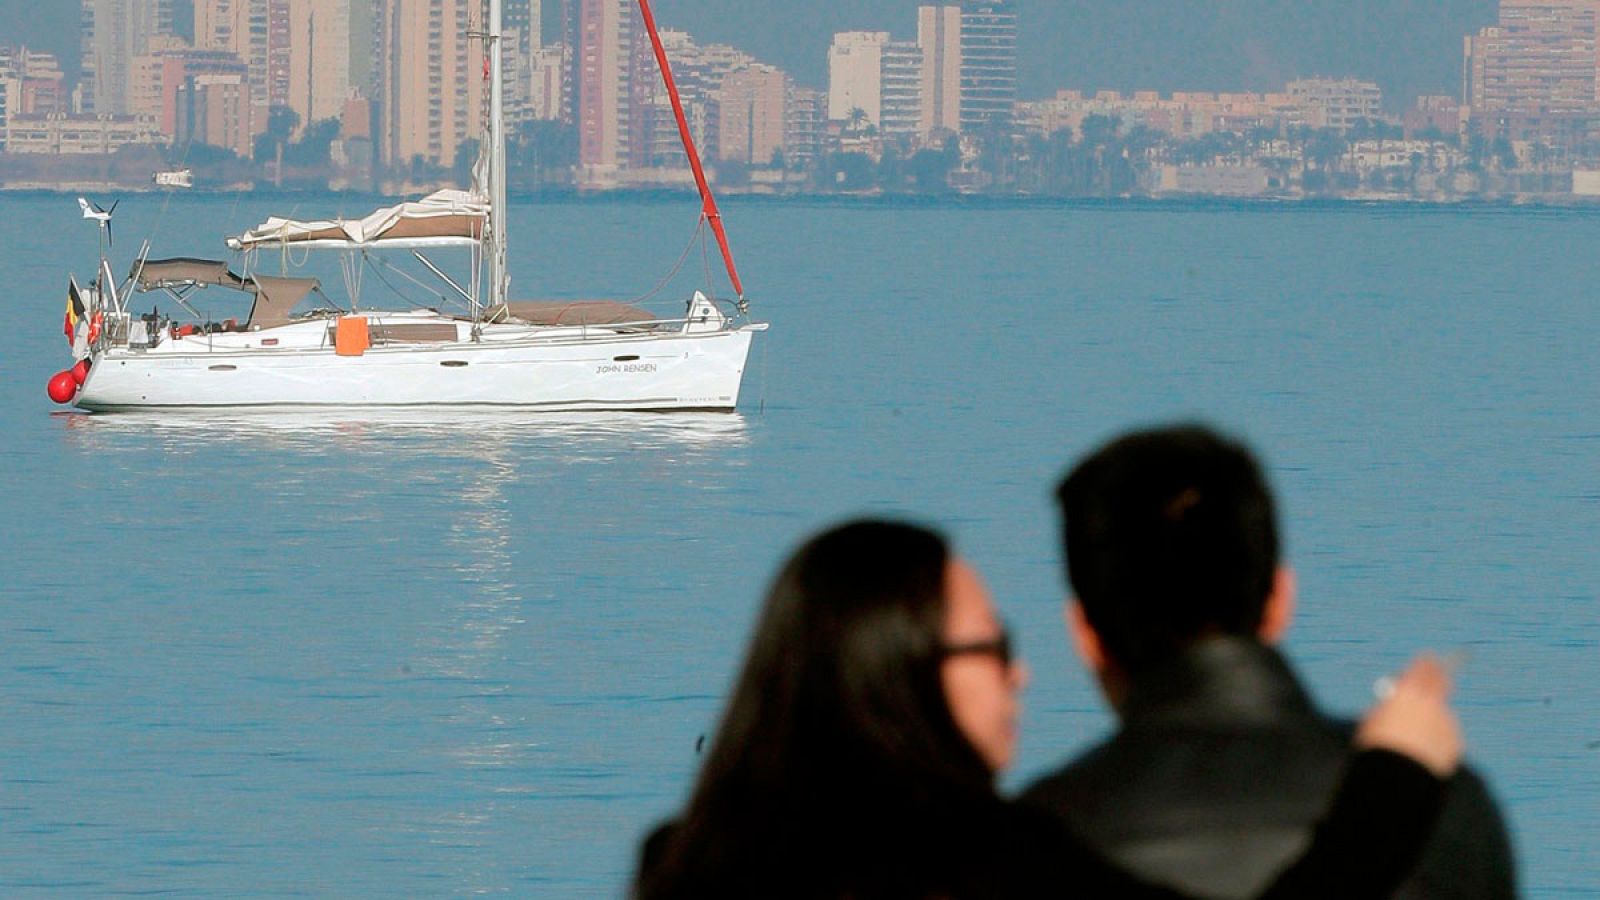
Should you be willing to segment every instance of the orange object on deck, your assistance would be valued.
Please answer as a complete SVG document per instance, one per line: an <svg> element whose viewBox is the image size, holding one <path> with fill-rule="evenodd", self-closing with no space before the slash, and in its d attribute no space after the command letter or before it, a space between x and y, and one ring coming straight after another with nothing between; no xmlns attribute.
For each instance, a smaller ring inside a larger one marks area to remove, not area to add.
<svg viewBox="0 0 1600 900"><path fill-rule="evenodd" d="M335 340L336 354L340 356L361 356L371 345L368 321L364 316L349 316L338 319Z"/></svg>

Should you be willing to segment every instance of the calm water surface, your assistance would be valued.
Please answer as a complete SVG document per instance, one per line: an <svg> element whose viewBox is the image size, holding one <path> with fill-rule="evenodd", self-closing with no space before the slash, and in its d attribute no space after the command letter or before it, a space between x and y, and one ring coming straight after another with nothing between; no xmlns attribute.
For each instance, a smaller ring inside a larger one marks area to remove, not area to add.
<svg viewBox="0 0 1600 900"><path fill-rule="evenodd" d="M1600 315L1594 283L1600 212L1373 207L832 205L731 203L727 216L758 313L774 325L753 354L742 413L729 416L86 416L53 412L42 386L67 361L59 327L67 270L90 271L96 240L70 197L0 196L0 271L9 315L0 333L0 548L0 893L7 895L618 895L640 833L683 800L698 736L712 728L763 585L784 551L810 530L849 513L908 513L942 522L986 573L1034 668L1016 785L1104 732L1109 719L1064 644L1049 488L1068 460L1129 423L1199 415L1247 434L1270 463L1303 596L1289 649L1331 709L1365 704L1373 679L1422 646L1471 649L1458 696L1475 756L1510 814L1530 896L1600 894L1600 553ZM513 264L519 294L634 297L671 268L695 223L692 201L517 204ZM117 213L119 253L160 225L158 255L217 254L219 237L274 213L362 212L365 198L130 198Z"/></svg>

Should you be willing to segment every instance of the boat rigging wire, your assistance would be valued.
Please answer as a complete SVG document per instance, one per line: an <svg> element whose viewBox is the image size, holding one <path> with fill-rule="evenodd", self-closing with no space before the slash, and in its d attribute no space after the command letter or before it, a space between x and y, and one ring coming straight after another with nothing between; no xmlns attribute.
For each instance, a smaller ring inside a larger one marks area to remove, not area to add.
<svg viewBox="0 0 1600 900"><path fill-rule="evenodd" d="M454 303L459 306L459 302L451 299L447 294L438 291L434 288L380 256L371 255L363 251L364 257L393 272L409 281L423 291L438 297L441 303ZM400 298L409 302L414 302L383 278L381 271L375 268L374 273Z"/></svg>
<svg viewBox="0 0 1600 900"><path fill-rule="evenodd" d="M702 240L701 245L704 276L704 282L708 296L715 300L715 291L712 280L711 269L709 258L709 249L706 242Z"/></svg>
<svg viewBox="0 0 1600 900"><path fill-rule="evenodd" d="M661 279L653 289L630 302L637 305L649 300L662 291L679 273L695 246L697 240L701 242L702 249L704 246L703 234L706 222L703 212L695 230L677 261L665 277Z"/></svg>

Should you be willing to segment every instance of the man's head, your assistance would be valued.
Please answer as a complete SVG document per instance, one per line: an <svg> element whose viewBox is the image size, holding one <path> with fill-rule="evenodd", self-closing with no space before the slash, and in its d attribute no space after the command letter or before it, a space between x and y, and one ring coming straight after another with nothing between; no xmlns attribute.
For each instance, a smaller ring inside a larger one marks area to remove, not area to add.
<svg viewBox="0 0 1600 900"><path fill-rule="evenodd" d="M1201 425L1186 424L1133 432L1105 445L1075 467L1058 487L1068 574L1077 603L1072 609L1073 630L1081 651L1095 669L1134 675L1168 660L1198 638L1222 633L1275 640L1287 625L1293 594L1292 576L1279 566L1279 545L1272 499L1259 465L1245 447Z"/></svg>

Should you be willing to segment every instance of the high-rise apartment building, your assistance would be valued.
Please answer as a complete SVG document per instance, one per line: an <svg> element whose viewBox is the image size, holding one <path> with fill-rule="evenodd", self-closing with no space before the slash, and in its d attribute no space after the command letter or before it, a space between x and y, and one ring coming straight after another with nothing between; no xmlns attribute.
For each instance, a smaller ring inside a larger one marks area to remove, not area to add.
<svg viewBox="0 0 1600 900"><path fill-rule="evenodd" d="M786 106L789 88L789 77L774 66L757 64L729 73L717 90L717 106L719 113L719 141L716 158L750 165L767 165L786 144Z"/></svg>
<svg viewBox="0 0 1600 900"><path fill-rule="evenodd" d="M191 51L189 45L182 39L174 35L158 36L151 42L147 54L134 57L129 66L129 78L126 90L128 99L128 114L162 121L168 98L164 90L164 76L167 58ZM170 137L173 133L170 120L162 122L162 132Z"/></svg>
<svg viewBox="0 0 1600 900"><path fill-rule="evenodd" d="M579 162L589 179L606 178L632 162L629 139L643 123L634 121L644 113L634 102L634 73L638 66L637 56L641 50L634 38L642 26L632 0L579 0L573 40L575 107L579 141Z"/></svg>
<svg viewBox="0 0 1600 900"><path fill-rule="evenodd" d="M1600 112L1600 66L1597 62L1600 32L1600 3L1595 0L1501 0L1498 23L1465 38L1463 101L1468 105L1473 129L1487 136L1507 136L1517 139L1562 140L1579 139Z"/></svg>
<svg viewBox="0 0 1600 900"><path fill-rule="evenodd" d="M828 95L826 91L791 85L786 105L785 155L791 169L808 169L823 153L828 119Z"/></svg>
<svg viewBox="0 0 1600 900"><path fill-rule="evenodd" d="M892 41L888 32L846 32L836 34L829 52L829 119L847 123L847 127L873 126L883 136L908 137L919 133L922 111L923 53L916 43Z"/></svg>
<svg viewBox="0 0 1600 900"><path fill-rule="evenodd" d="M570 66L564 46L558 44L550 47L541 47L530 54L527 72L528 83L527 92L530 116L535 120L559 120L563 113L562 101Z"/></svg>
<svg viewBox="0 0 1600 900"><path fill-rule="evenodd" d="M363 97L370 98L377 94L375 59L377 55L377 44L375 30L375 17L377 3L373 0L350 0L350 56L349 77L353 89L360 92Z"/></svg>
<svg viewBox="0 0 1600 900"><path fill-rule="evenodd" d="M953 5L920 7L918 14L917 44L921 52L919 129L920 135L927 136L941 131L959 132L961 125L961 7Z"/></svg>
<svg viewBox="0 0 1600 900"><path fill-rule="evenodd" d="M163 106L162 127L180 146L194 143L226 148L246 159L251 155L257 128L254 122L255 108L251 99L248 66L229 52L192 50L168 54L163 57Z"/></svg>
<svg viewBox="0 0 1600 900"><path fill-rule="evenodd" d="M829 94L828 115L831 120L879 126L882 116L882 81L884 49L890 42L889 32L843 32L835 34L829 50Z"/></svg>
<svg viewBox="0 0 1600 900"><path fill-rule="evenodd" d="M922 52L916 43L892 41L884 45L881 59L880 82L880 132L887 137L913 137L919 134L922 111Z"/></svg>
<svg viewBox="0 0 1600 900"><path fill-rule="evenodd" d="M56 57L52 54L34 51L26 47L0 46L0 108L0 141L3 141L5 111L19 115L42 115L69 112L69 99L65 86L65 76Z"/></svg>
<svg viewBox="0 0 1600 900"><path fill-rule="evenodd" d="M290 0L194 0L194 44L196 49L233 53L247 66L247 85L255 111L252 115L256 128L265 130L270 106L288 106L291 66L290 40L291 30Z"/></svg>
<svg viewBox="0 0 1600 900"><path fill-rule="evenodd" d="M150 53L152 40L173 32L173 0L82 0L82 76L84 112L119 115L127 114L130 109L129 88L134 58Z"/></svg>
<svg viewBox="0 0 1600 900"><path fill-rule="evenodd" d="M719 109L721 88L734 73L762 65L747 53L725 44L698 44L685 32L665 28L660 34L664 48L673 67L675 80L692 136L707 158L716 158L720 152L722 116ZM678 170L680 174L687 173L688 164L674 116L655 61L648 53L648 44L641 42L646 54L640 61L633 95L637 102L636 127L631 142L633 165Z"/></svg>
<svg viewBox="0 0 1600 900"><path fill-rule="evenodd" d="M17 103L16 97L20 92L19 84L20 80L4 71L0 71L0 153L6 152L7 140L11 111Z"/></svg>
<svg viewBox="0 0 1600 900"><path fill-rule="evenodd" d="M542 11L542 0L504 0L502 21L504 30L509 32L514 30L521 33L523 46L531 50L543 47Z"/></svg>
<svg viewBox="0 0 1600 900"><path fill-rule="evenodd" d="M1349 78L1343 79L1312 78L1292 81L1287 85L1286 92L1294 106L1298 108L1304 124L1319 128L1330 128L1343 132L1362 122L1376 122L1382 117L1382 95L1378 84Z"/></svg>
<svg viewBox="0 0 1600 900"><path fill-rule="evenodd" d="M465 141L479 139L483 130L485 107L484 49L482 41L470 35L482 27L481 0L379 0L376 28L379 48L378 67L382 124L378 144L383 162L394 167L406 167L416 160L440 166L451 166Z"/></svg>
<svg viewBox="0 0 1600 900"><path fill-rule="evenodd" d="M351 0L289 0L288 72L286 105L297 114L301 129L313 122L341 117L351 87L350 70L350 50Z"/></svg>
<svg viewBox="0 0 1600 900"><path fill-rule="evenodd" d="M995 123L1011 121L1017 97L1017 43L1018 19L1013 0L964 0L961 7L960 62L961 79L960 118L963 131L973 132Z"/></svg>

